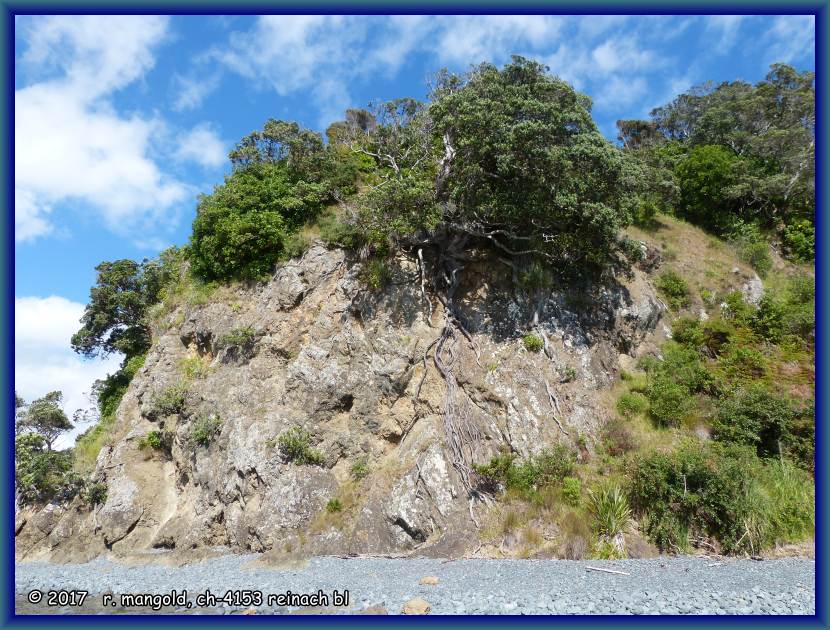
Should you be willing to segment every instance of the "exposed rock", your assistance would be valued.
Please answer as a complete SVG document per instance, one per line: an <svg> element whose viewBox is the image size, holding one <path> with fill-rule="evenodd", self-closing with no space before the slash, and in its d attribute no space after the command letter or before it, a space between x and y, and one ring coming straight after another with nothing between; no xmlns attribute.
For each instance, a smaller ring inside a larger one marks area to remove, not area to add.
<svg viewBox="0 0 830 630"><path fill-rule="evenodd" d="M555 288L533 301L514 289L510 270L494 260L467 265L455 298L471 339L458 332L450 342L454 356L451 393L431 357L446 315L440 303L427 304L420 290L417 263L401 256L389 284L383 291L371 291L359 282L360 265L342 252L315 245L300 259L283 264L268 283L227 289L222 298L200 305L181 304L154 333L153 346L121 402L110 445L100 451L95 476L108 484L107 502L97 510L56 508L22 514L16 521L19 556L83 557L106 550L123 555L159 548L181 551L225 545L235 550L266 552L289 563L312 554L418 553L424 555L456 555L475 548L478 532L475 522L488 508L469 493L470 464L486 462L503 447L524 458L560 441L575 448L578 435L598 435L605 388L649 348L663 309L644 273L636 268L626 281L601 287ZM185 410L167 417L151 417L153 395L169 386L186 385ZM296 426L307 434L312 464L292 463L280 449L279 437ZM150 431L161 429L173 434L170 456L140 452L137 442ZM220 342L233 328L254 330L251 346L231 351ZM544 352L528 353L520 339L534 328L547 339ZM199 357L211 368L187 378L181 362ZM202 443L194 439L194 427L211 420L216 430ZM448 405L455 410L448 426L444 413ZM359 479L352 473L358 462L365 471ZM342 508L326 510L334 499Z"/></svg>
<svg viewBox="0 0 830 630"><path fill-rule="evenodd" d="M430 604L420 597L412 598L404 604L400 613L407 615L427 615L431 610Z"/></svg>
<svg viewBox="0 0 830 630"><path fill-rule="evenodd" d="M753 306L757 306L764 294L764 286L762 281L757 274L753 274L753 276L745 283L741 286L741 292L745 301Z"/></svg>

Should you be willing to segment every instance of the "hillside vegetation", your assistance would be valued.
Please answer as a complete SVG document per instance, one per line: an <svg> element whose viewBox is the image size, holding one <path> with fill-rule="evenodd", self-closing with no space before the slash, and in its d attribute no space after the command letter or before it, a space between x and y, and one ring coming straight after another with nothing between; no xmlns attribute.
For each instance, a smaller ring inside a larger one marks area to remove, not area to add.
<svg viewBox="0 0 830 630"><path fill-rule="evenodd" d="M200 198L189 244L140 263L124 260L101 263L73 349L87 356L123 353L123 369L97 384L99 422L77 440L72 474L64 459L26 491L26 501L40 502L81 492L93 506L107 498L94 477L79 485L76 474L89 475L115 421L119 403L169 315L179 306L226 300L238 286L253 287L319 239L360 262L363 291L379 293L401 276L443 307L438 336L427 351L450 392L459 386L454 348L469 341L475 325L457 304L459 285L479 281L469 270L484 262L509 269L515 292L533 305L533 315L518 332L526 352L553 356L539 314L554 287L566 287L588 307L606 287L638 268L647 270L665 305L663 342L624 367L608 395L599 433L550 446L535 457L521 457L509 449L469 467L469 496L499 502L482 529L481 539L499 547L512 537L523 555L622 557L655 547L665 552L711 551L755 554L772 547L811 539L814 527L814 379L815 373L814 76L777 63L756 86L741 81L700 87L653 111L649 120L619 121L620 145L604 140L592 118L590 99L534 62L518 57L502 68L483 63L462 75L438 72L427 103L405 98L352 111L321 134L276 119L242 139L230 155L231 169L224 182ZM309 446L311 436L297 432L272 445L307 466L322 465L323 457ZM221 342L241 357L256 345L255 330L241 328L228 331ZM19 437L16 444L19 476L29 470L44 444ZM221 429L221 418L204 418L191 437L206 446ZM329 525L355 498L332 499L322 520ZM195 357L183 368L186 379L198 379L207 368ZM147 436L144 448L169 451L167 434ZM401 259L414 263L416 276L398 273ZM184 404L172 390L157 405ZM561 370L563 384L578 377L573 367ZM735 290L737 277L749 279L748 291ZM451 425L455 411L448 403L441 412Z"/></svg>

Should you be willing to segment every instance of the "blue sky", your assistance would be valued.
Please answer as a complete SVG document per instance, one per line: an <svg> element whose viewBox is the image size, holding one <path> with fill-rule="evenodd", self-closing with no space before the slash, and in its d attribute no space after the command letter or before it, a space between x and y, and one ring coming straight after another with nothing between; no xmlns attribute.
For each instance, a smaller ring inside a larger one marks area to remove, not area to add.
<svg viewBox="0 0 830 630"><path fill-rule="evenodd" d="M801 69L814 69L814 18L805 16L19 16L15 23L16 386L28 399L59 387L66 392L68 410L80 407L91 382L117 366L117 360L85 362L68 352L68 338L76 328L94 276L94 266L104 259L153 257L162 248L187 242L198 193L209 192L228 169L226 154L236 141L271 117L294 120L321 132L348 107L366 106L369 101L404 96L425 98L429 75L443 66L460 72L483 60L503 64L513 53L535 58L594 99L594 116L602 132L613 140L616 119L641 117L678 93L707 80L761 80L772 62L785 61Z"/></svg>

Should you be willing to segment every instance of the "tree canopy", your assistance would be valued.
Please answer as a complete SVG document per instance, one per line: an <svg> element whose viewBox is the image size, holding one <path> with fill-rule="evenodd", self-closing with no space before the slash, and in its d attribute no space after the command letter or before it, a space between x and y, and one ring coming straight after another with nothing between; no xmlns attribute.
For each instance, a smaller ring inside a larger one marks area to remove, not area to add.
<svg viewBox="0 0 830 630"><path fill-rule="evenodd" d="M737 222L753 222L764 228L778 231L788 251L797 259L812 257L813 246L810 242L815 203L815 76L813 72L798 72L790 66L780 63L772 65L765 79L754 85L741 81L702 85L653 110L649 121L618 120L619 139L625 148L652 168L651 176L665 178L668 169L680 191L679 214L720 234L727 234ZM666 161L666 147L672 147L673 160Z"/></svg>
<svg viewBox="0 0 830 630"><path fill-rule="evenodd" d="M96 268L96 283L90 290L90 300L81 319L82 327L71 338L72 349L86 357L105 356L115 352L123 353L126 359L143 353L151 346L150 332L146 320L147 309L158 301L164 288L170 281L173 275L179 272L178 259L180 252L177 248L171 248L162 252L158 259L146 260L140 263L128 259L101 262Z"/></svg>
<svg viewBox="0 0 830 630"><path fill-rule="evenodd" d="M32 432L41 437L48 450L52 451L52 446L57 438L64 432L73 428L73 424L69 421L61 406L64 397L60 391L53 391L40 398L33 401L25 408L21 399L18 408L23 407L23 411L18 415L17 424L18 432Z"/></svg>
<svg viewBox="0 0 830 630"><path fill-rule="evenodd" d="M427 105L403 98L374 107L373 127L352 135L353 149L374 159L376 181L354 204L352 225L373 245L410 247L440 240L471 245L484 243L512 256L532 255L567 264L581 272L608 264L618 252L618 230L628 223L634 200L635 171L624 154L601 136L590 114L590 99L550 74L544 65L518 57L502 69L483 63L464 75L439 72ZM345 120L342 126L357 130Z"/></svg>

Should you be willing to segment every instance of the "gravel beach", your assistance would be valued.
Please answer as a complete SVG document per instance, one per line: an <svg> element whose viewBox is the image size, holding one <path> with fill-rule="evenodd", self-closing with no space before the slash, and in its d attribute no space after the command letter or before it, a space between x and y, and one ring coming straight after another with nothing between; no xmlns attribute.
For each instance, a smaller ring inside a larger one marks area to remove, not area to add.
<svg viewBox="0 0 830 630"><path fill-rule="evenodd" d="M815 561L804 557L767 560L668 557L640 560L602 561L467 559L462 560L317 557L300 567L276 568L263 566L256 554L234 555L229 554L177 567L158 562L128 565L103 558L84 564L17 563L15 570L17 614L128 613L185 614L400 613L406 602L419 597L429 604L431 614L761 614L785 614L808 615L815 613ZM186 589L187 603L150 602L143 606L123 606L120 595L127 593L169 594L175 590L179 596ZM52 595L55 605L47 607L48 591L82 590L90 593L83 605L68 605L67 595ZM289 592L296 595L323 592L329 600L309 601L306 607L279 600ZM349 594L348 605L338 605L331 600L333 591ZM209 592L217 598L227 597L225 602L196 597ZM41 602L32 604L31 590L42 592ZM101 594L112 593L113 603L103 606ZM437 578L437 584L420 584L424 577Z"/></svg>

